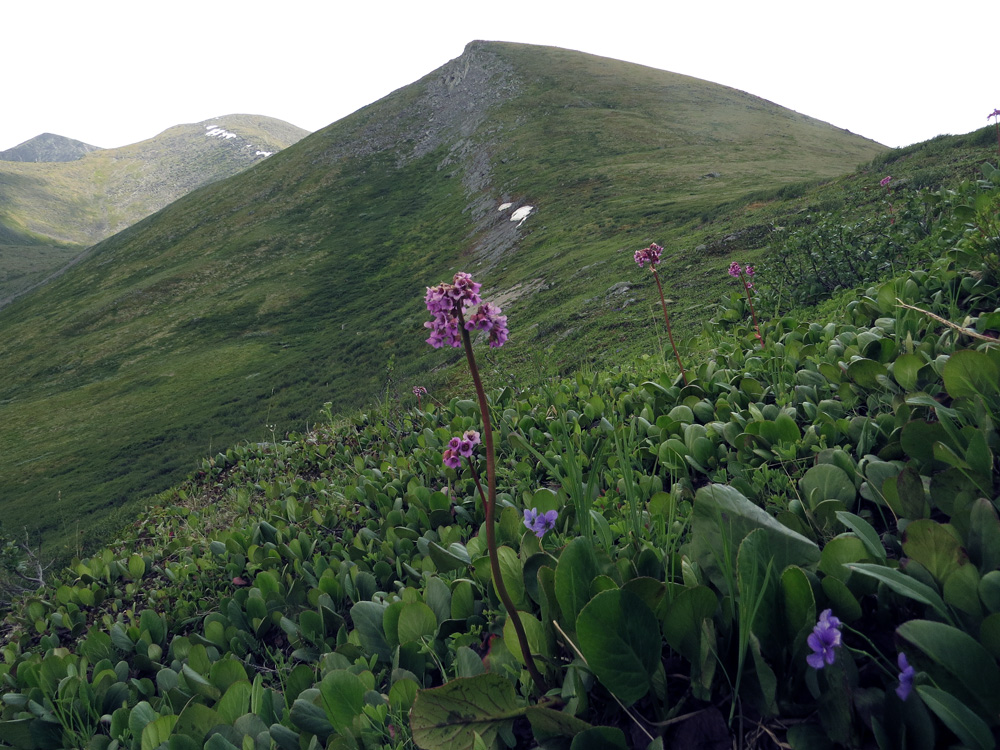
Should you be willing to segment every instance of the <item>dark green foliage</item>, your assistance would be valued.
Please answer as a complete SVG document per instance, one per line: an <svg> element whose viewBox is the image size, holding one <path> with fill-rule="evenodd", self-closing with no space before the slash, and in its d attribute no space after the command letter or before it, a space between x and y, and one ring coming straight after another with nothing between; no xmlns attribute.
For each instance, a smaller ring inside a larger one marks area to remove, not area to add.
<svg viewBox="0 0 1000 750"><path fill-rule="evenodd" d="M767 718L783 743L886 747L995 746L1000 675L1000 522L996 460L1000 406L1000 350L988 335L1000 303L993 258L973 225L938 260L858 291L839 316L808 322L789 316L762 320L763 348L743 321L709 336L685 386L658 363L549 381L544 388L490 390L499 459L501 567L553 692L544 706L531 701L515 638L489 579L481 502L469 473L443 468L441 454L451 436L480 426L475 402L458 398L417 409L362 414L283 439L236 446L203 461L195 477L167 493L113 546L74 563L40 595L23 598L4 622L0 740L16 747L240 746L247 743L293 748L312 743L365 748L514 746L534 740L572 746L646 746L754 726L750 716ZM826 608L843 623L843 643L823 670L808 666L809 634ZM557 527L540 540L520 523L523 507L559 510ZM896 697L897 649L916 670L915 686L904 702ZM723 708L721 715L686 711L700 700ZM996 192L986 179L979 194Z"/></svg>

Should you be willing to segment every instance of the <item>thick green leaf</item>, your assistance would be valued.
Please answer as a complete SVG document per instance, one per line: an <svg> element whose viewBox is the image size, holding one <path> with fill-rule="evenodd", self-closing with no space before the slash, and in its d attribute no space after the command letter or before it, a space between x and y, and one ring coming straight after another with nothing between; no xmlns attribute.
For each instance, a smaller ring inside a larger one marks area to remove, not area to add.
<svg viewBox="0 0 1000 750"><path fill-rule="evenodd" d="M560 556L555 573L555 593L563 619L564 625L572 630L576 630L576 620L579 613L590 599L591 583L599 574L598 564L590 541L578 536L568 544Z"/></svg>
<svg viewBox="0 0 1000 750"><path fill-rule="evenodd" d="M28 718L30 719L0 720L0 741L6 744L22 750L34 750L37 746L32 736L30 729L31 724L39 720L34 718Z"/></svg>
<svg viewBox="0 0 1000 750"><path fill-rule="evenodd" d="M358 676L345 670L336 670L327 674L319 684L319 688L324 710L328 719L338 733L346 733L351 727L356 717L362 713L366 688L364 684Z"/></svg>
<svg viewBox="0 0 1000 750"><path fill-rule="evenodd" d="M174 729L175 733L192 738L200 747L209 731L223 722L221 714L205 705L193 702L186 705L181 712Z"/></svg>
<svg viewBox="0 0 1000 750"><path fill-rule="evenodd" d="M519 617L527 639L530 652L535 655L541 655L544 659L552 656L553 646L549 633L543 626L539 619L528 613L520 612ZM508 649L523 667L526 663L521 649L512 618L508 617L504 624L503 631L504 640Z"/></svg>
<svg viewBox="0 0 1000 750"><path fill-rule="evenodd" d="M553 737L572 737L588 729L592 728L590 724L568 713L541 706L527 706L526 715L531 725L534 738L541 742Z"/></svg>
<svg viewBox="0 0 1000 750"><path fill-rule="evenodd" d="M725 570L727 558L734 566L739 546L745 537L756 529L763 529L767 538L767 545L775 570L782 570L790 565L797 565L804 568L814 567L820 558L820 550L815 543L786 527L730 486L715 484L697 490L692 519L692 539L689 546L690 554L721 591L729 591Z"/></svg>
<svg viewBox="0 0 1000 750"><path fill-rule="evenodd" d="M811 630L815 623L817 618L814 594L808 578L804 571L796 566L790 566L782 572L780 580L782 609L784 616L785 633L790 646L806 630Z"/></svg>
<svg viewBox="0 0 1000 750"><path fill-rule="evenodd" d="M906 466L896 478L896 491L902 513L906 518L913 519L926 518L929 514L930 509L921 475L911 466Z"/></svg>
<svg viewBox="0 0 1000 750"><path fill-rule="evenodd" d="M439 572L445 573L457 570L466 570L471 564L471 560L468 554L461 545L455 544L451 545L449 549L445 549L435 542L432 541L428 543L429 555L433 561Z"/></svg>
<svg viewBox="0 0 1000 750"><path fill-rule="evenodd" d="M252 687L249 681L244 680L231 684L215 707L223 723L232 725L239 718L249 712Z"/></svg>
<svg viewBox="0 0 1000 750"><path fill-rule="evenodd" d="M639 597L629 591L609 590L600 593L583 608L577 619L578 645L589 667L603 684L627 706L646 695L651 685L651 679L661 659L661 635L655 615Z"/></svg>
<svg viewBox="0 0 1000 750"><path fill-rule="evenodd" d="M802 478L799 483L803 499L807 507L814 510L817 505L826 500L836 500L843 504L845 510L852 508L856 497L856 489L852 478L840 468L832 464L817 464L809 469Z"/></svg>
<svg viewBox="0 0 1000 750"><path fill-rule="evenodd" d="M870 359L863 358L852 361L847 368L847 376L853 381L863 388L870 390L882 387L879 378L884 377L887 373L886 367L880 363Z"/></svg>
<svg viewBox="0 0 1000 750"><path fill-rule="evenodd" d="M944 582L942 593L944 599L947 604L970 615L977 620L983 616L982 607L978 593L980 578L977 568L973 565L969 564L960 567L951 573Z"/></svg>
<svg viewBox="0 0 1000 750"><path fill-rule="evenodd" d="M152 707L147 701L140 701L128 714L128 727L134 737L141 737L144 729L148 724L158 718L159 714Z"/></svg>
<svg viewBox="0 0 1000 750"><path fill-rule="evenodd" d="M895 380L905 391L912 391L916 389L918 381L919 371L924 366L925 362L919 355L911 353L905 353L897 357L892 366L892 373Z"/></svg>
<svg viewBox="0 0 1000 750"><path fill-rule="evenodd" d="M420 601L406 603L399 609L398 630L398 639L400 644L407 643L433 637L437 630L438 624L434 611L427 605Z"/></svg>
<svg viewBox="0 0 1000 750"><path fill-rule="evenodd" d="M970 557L978 566L981 572L993 571L1000 567L1000 521L993 503L985 498L978 498L971 507L969 529L967 535L967 547Z"/></svg>
<svg viewBox="0 0 1000 750"><path fill-rule="evenodd" d="M323 741L335 730L329 720L324 709L304 697L295 700L292 704L289 715L293 724L300 729L315 735ZM302 693L310 698L316 697L319 691L315 689L310 689Z"/></svg>
<svg viewBox="0 0 1000 750"><path fill-rule="evenodd" d="M598 726L581 732L575 736L570 746L570 750L627 750L628 746L624 733L618 727Z"/></svg>
<svg viewBox="0 0 1000 750"><path fill-rule="evenodd" d="M167 741L178 719L177 715L168 715L166 716L160 716L146 725L142 731L140 744L141 750L155 750L163 743Z"/></svg>
<svg viewBox="0 0 1000 750"><path fill-rule="evenodd" d="M704 619L711 618L718 606L718 600L715 593L707 586L695 586L683 590L664 606L663 623L663 637L669 646L693 663L698 661L700 650L701 623Z"/></svg>
<svg viewBox="0 0 1000 750"><path fill-rule="evenodd" d="M525 605L525 589L522 563L516 552L508 546L500 546L497 551L501 576L509 594L515 606L520 607Z"/></svg>
<svg viewBox="0 0 1000 750"><path fill-rule="evenodd" d="M1000 389L1000 369L990 357L982 352L971 350L961 350L953 353L945 364L942 372L942 376L946 390L952 398L969 397L980 395L987 398L996 395Z"/></svg>
<svg viewBox="0 0 1000 750"><path fill-rule="evenodd" d="M916 685L916 691L923 701L959 739L965 747L971 749L992 750L996 747L988 725L959 699L947 692L928 685Z"/></svg>
<svg viewBox="0 0 1000 750"><path fill-rule="evenodd" d="M1000 669L993 658L977 640L959 629L943 623L927 620L911 620L900 625L896 632L898 636L916 646L934 662L956 678L958 684L968 689L970 696L975 697L989 715L996 714L1000 709Z"/></svg>
<svg viewBox="0 0 1000 750"><path fill-rule="evenodd" d="M384 661L389 662L392 658L391 651L384 634L383 627L383 615L384 605L371 601L362 601L353 605L350 611L351 618L360 637L362 645L365 650L376 654Z"/></svg>
<svg viewBox="0 0 1000 750"><path fill-rule="evenodd" d="M475 677L455 679L437 688L418 691L410 713L410 725L414 743L424 750L473 750L477 733L487 746L491 747L501 728L509 728L517 717L524 715L526 709L520 705L513 685L501 675L486 673Z"/></svg>
<svg viewBox="0 0 1000 750"><path fill-rule="evenodd" d="M870 558L884 563L886 559L886 552L877 533L873 527L861 517L845 511L839 511L836 515L838 521L853 531L861 540Z"/></svg>
<svg viewBox="0 0 1000 750"><path fill-rule="evenodd" d="M934 608L941 616L951 621L951 617L940 595L929 586L897 570L883 565L864 563L850 563L847 567L858 572L875 578L883 582L897 593Z"/></svg>
<svg viewBox="0 0 1000 750"><path fill-rule="evenodd" d="M952 572L968 562L967 554L957 538L938 522L928 519L912 521L906 528L903 538L902 546L904 554L922 564L941 585Z"/></svg>

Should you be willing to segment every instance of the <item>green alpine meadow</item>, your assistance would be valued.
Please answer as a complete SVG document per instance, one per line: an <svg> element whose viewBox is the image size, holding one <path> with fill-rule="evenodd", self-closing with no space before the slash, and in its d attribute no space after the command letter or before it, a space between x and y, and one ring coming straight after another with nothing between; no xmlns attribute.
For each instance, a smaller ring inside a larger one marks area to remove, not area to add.
<svg viewBox="0 0 1000 750"><path fill-rule="evenodd" d="M21 251L0 265L36 279L0 309L0 748L458 750L632 748L995 748L1000 737L1000 436L1000 139L994 126L893 149L743 92L680 75L563 49L475 41L446 66L231 176L200 187L94 245L77 239L63 246L0 227ZM60 232L83 231L87 212L57 216Z"/></svg>

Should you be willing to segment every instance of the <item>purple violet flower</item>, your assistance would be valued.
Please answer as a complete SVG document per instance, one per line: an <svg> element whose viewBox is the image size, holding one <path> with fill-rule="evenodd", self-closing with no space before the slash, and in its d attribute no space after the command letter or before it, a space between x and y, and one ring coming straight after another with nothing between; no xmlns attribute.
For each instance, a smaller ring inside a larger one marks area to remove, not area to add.
<svg viewBox="0 0 1000 750"><path fill-rule="evenodd" d="M742 270L740 265L735 261L729 266L728 273L731 277L738 278Z"/></svg>
<svg viewBox="0 0 1000 750"><path fill-rule="evenodd" d="M884 177L880 182L880 186L885 187L890 183L892 179L891 175Z"/></svg>
<svg viewBox="0 0 1000 750"><path fill-rule="evenodd" d="M461 465L461 456L450 448L443 450L442 459L444 465L457 470Z"/></svg>
<svg viewBox="0 0 1000 750"><path fill-rule="evenodd" d="M987 120L991 119L992 118L1000 118L1000 109L995 109L994 111L987 116Z"/></svg>
<svg viewBox="0 0 1000 750"><path fill-rule="evenodd" d="M419 396L428 394L427 388L418 385L413 387L413 394Z"/></svg>
<svg viewBox="0 0 1000 750"><path fill-rule="evenodd" d="M551 510L540 514L537 509L525 509L523 513L523 521L525 526L534 533L540 539L544 536L546 532L554 528L558 515L557 510Z"/></svg>
<svg viewBox="0 0 1000 750"><path fill-rule="evenodd" d="M904 653L900 652L898 656L897 663L901 673L898 676L899 684L895 691L901 701L906 701L913 688L913 684L915 675L915 669L910 665Z"/></svg>
<svg viewBox="0 0 1000 750"><path fill-rule="evenodd" d="M818 670L833 663L835 659L835 649L843 643L840 630L841 622L837 617L832 615L832 609L826 609L821 613L818 621L812 632L807 639L807 644L814 651L806 657L808 665Z"/></svg>

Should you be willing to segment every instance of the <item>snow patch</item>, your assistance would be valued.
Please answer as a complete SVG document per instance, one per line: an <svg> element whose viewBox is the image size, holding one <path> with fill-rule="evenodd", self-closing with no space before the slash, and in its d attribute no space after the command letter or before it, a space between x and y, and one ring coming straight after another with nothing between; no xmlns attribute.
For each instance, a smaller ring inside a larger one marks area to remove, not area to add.
<svg viewBox="0 0 1000 750"><path fill-rule="evenodd" d="M238 138L237 134L228 131L218 126L206 126L207 131L205 135L208 137L218 137L224 139Z"/></svg>
<svg viewBox="0 0 1000 750"><path fill-rule="evenodd" d="M257 150L255 153L256 156L262 156L267 157L273 155L274 152L265 151Z"/></svg>
<svg viewBox="0 0 1000 750"><path fill-rule="evenodd" d="M516 210L511 214L510 221L517 221L519 226L525 221L534 209L534 206L522 206Z"/></svg>
<svg viewBox="0 0 1000 750"><path fill-rule="evenodd" d="M505 203L501 204L498 208L498 211L504 211L510 208L513 204L514 203L507 202L509 203Z"/></svg>

